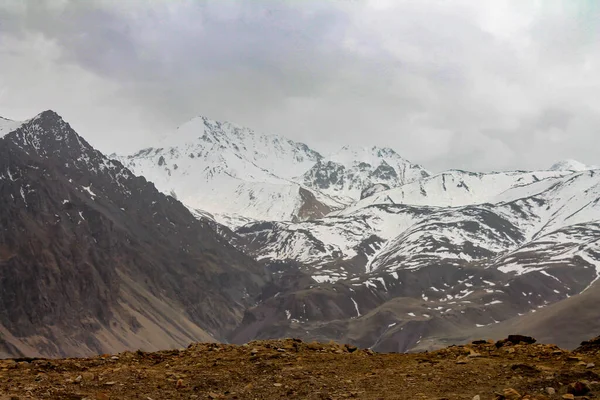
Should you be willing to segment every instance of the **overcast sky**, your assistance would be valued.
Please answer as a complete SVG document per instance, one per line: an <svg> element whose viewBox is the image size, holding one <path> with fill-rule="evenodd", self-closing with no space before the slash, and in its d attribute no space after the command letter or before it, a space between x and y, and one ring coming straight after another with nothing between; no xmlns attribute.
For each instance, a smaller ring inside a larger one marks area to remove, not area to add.
<svg viewBox="0 0 600 400"><path fill-rule="evenodd" d="M600 8L595 0L313 0L212 0L208 1L62 0L0 0L0 115L12 119L26 119L46 109L55 109L84 137L102 151L127 153L154 143L157 137L198 115L234 122L267 133L277 133L327 151L338 144L390 146L407 158L435 171L451 168L475 170L531 169L547 167L558 159L573 158L589 164L600 164Z"/></svg>

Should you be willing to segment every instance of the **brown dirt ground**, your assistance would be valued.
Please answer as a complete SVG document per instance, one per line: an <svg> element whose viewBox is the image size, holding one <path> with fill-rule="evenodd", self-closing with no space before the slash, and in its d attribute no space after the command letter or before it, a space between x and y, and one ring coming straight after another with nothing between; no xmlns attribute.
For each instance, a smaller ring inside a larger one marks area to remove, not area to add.
<svg viewBox="0 0 600 400"><path fill-rule="evenodd" d="M0 360L0 399L140 399L151 400L174 399L341 399L348 398L373 399L472 399L479 394L480 399L562 399L570 384L581 380L591 390L586 397L593 398L600 393L600 346L592 345L577 352L564 351L552 345L509 343L498 349L492 342L451 347L430 353L408 354L380 354L336 344L305 343L294 339L254 342L241 346L217 344L194 344L185 349L152 353L127 352L114 356L107 355L84 359L42 359ZM549 395L548 388L554 388L557 394ZM518 394L506 389L514 389Z"/></svg>

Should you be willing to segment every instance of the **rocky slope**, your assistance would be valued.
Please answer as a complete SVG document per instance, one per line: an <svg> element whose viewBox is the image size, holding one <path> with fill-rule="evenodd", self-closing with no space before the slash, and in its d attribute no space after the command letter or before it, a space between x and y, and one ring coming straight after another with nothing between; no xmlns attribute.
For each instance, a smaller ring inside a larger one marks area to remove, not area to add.
<svg viewBox="0 0 600 400"><path fill-rule="evenodd" d="M24 123L14 123L0 140L0 332L0 355L85 355L133 348L154 349L184 345L195 340L220 340L237 325L265 281L263 269L252 260L234 249L206 223L197 219L178 201L157 191L152 183L134 175L119 162L110 160L94 149L54 112L47 111Z"/></svg>
<svg viewBox="0 0 600 400"><path fill-rule="evenodd" d="M271 266L291 259L296 267L278 267L284 278L286 273L301 274L312 279L292 289L282 284L282 288L248 311L242 325L231 337L236 342L285 336L341 340L385 351L402 351L440 346L446 338L523 316L582 293L596 281L600 273L600 175L596 170L531 180L494 196L497 202L456 207L411 206L400 204L376 204L348 210L319 220L296 223L259 223L249 224L237 230L234 244ZM549 325L544 325L551 339L560 339ZM591 332L582 329L572 340L579 340Z"/></svg>
<svg viewBox="0 0 600 400"><path fill-rule="evenodd" d="M318 162L299 179L309 187L339 198L342 198L344 202L350 203L360 199L366 197L370 190L377 193L382 187L393 188L426 178L431 174L422 167L411 163L404 159L393 150L388 148L352 148L346 145L341 150Z"/></svg>
<svg viewBox="0 0 600 400"><path fill-rule="evenodd" d="M371 399L474 399L539 400L594 398L600 393L600 379L598 368L600 364L599 339L589 341L574 352L562 350L554 345L535 343L535 339L513 335L499 342L481 340L428 353L410 354L381 354L347 345L302 342L296 339L253 342L246 346L210 344L194 344L185 349L153 353L133 352L82 359L49 360L41 359L0 360L0 394L1 398L105 399L340 399L350 398Z"/></svg>

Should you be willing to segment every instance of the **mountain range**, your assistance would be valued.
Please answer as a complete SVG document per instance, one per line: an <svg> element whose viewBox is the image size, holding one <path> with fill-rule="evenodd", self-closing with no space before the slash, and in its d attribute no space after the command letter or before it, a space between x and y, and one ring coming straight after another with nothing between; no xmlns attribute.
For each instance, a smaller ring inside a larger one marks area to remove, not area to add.
<svg viewBox="0 0 600 400"><path fill-rule="evenodd" d="M453 170L434 174L388 148L344 148L325 156L304 144L198 116L164 137L159 146L145 148L133 154L105 156L93 148L53 111L47 111L24 123L0 119L0 248L1 354L78 355L137 347L151 349L184 345L197 339L236 342L285 337L344 341L381 351L410 351L431 349L484 335L499 338L514 328L569 347L597 334L595 325L585 322L596 315L588 308L600 294L600 170L572 160L559 162L546 170L481 173ZM569 329L553 329L558 320Z"/></svg>

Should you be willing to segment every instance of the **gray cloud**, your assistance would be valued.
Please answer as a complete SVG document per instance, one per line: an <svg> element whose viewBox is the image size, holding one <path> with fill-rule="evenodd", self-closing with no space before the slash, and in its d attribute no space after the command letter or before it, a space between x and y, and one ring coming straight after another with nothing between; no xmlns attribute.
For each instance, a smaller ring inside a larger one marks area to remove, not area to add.
<svg viewBox="0 0 600 400"><path fill-rule="evenodd" d="M0 115L23 119L45 108L56 109L93 143L106 151L133 151L196 115L228 120L269 133L278 133L327 150L342 144L391 146L408 158L435 170L454 168L477 170L542 168L561 158L576 158L584 162L600 164L594 148L600 111L596 98L600 80L595 74L600 58L598 8L591 3L561 1L541 3L500 0L494 2L397 0L347 1L250 1L246 0L126 2L105 0L3 1L0 8Z"/></svg>

